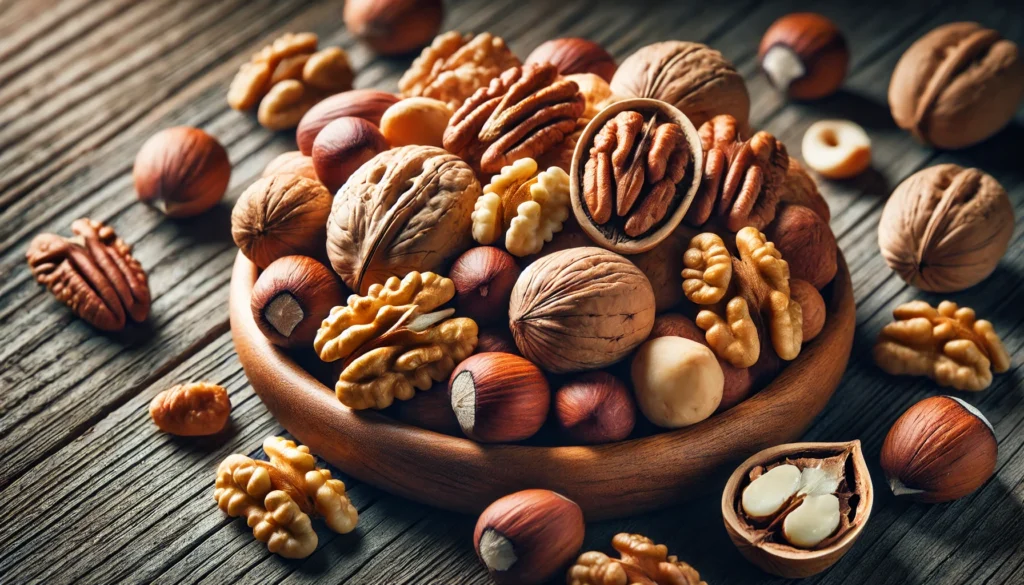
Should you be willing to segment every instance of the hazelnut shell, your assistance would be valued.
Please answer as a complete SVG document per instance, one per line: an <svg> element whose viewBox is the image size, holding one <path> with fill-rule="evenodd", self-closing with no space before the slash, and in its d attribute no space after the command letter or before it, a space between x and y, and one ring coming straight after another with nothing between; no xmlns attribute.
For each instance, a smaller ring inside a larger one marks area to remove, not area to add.
<svg viewBox="0 0 1024 585"><path fill-rule="evenodd" d="M169 217L180 218L195 216L208 210L219 202L227 190L232 169L226 150L215 138L201 129L189 127L172 127L156 133L144 143L136 157L133 169L133 177L137 195L140 200L157 208Z"/></svg>
<svg viewBox="0 0 1024 585"><path fill-rule="evenodd" d="M459 423L452 408L450 399L447 390L447 380L434 384L430 391L416 392L411 400L396 400L389 410L395 418L407 424L452 436L461 436L461 431Z"/></svg>
<svg viewBox="0 0 1024 585"><path fill-rule="evenodd" d="M525 60L523 64L540 63L552 63L561 75L566 75L582 73L591 73L597 75L609 83L617 68L615 60L601 45L588 39L570 37L549 40L536 47Z"/></svg>
<svg viewBox="0 0 1024 585"><path fill-rule="evenodd" d="M758 53L762 68L768 76L769 80L777 89L787 92L790 97L800 100L820 99L834 93L841 85L846 75L850 56L845 37L833 22L819 13L801 12L783 16L772 24L762 38Z"/></svg>
<svg viewBox="0 0 1024 585"><path fill-rule="evenodd" d="M470 249L457 258L448 274L455 286L456 292L455 300L458 314L469 317L481 325L494 324L498 323L507 324L509 304L512 290L520 274L520 270L514 258L508 253L498 248L487 246L478 246Z"/></svg>
<svg viewBox="0 0 1024 585"><path fill-rule="evenodd" d="M823 298L818 289L808 282L800 279L790 279L790 286L791 298L801 305L803 317L802 324L803 341L808 342L817 336L824 327L827 309Z"/></svg>
<svg viewBox="0 0 1024 585"><path fill-rule="evenodd" d="M481 353L469 357L456 367L449 381L451 404L463 432L469 437L480 442L495 443L520 441L533 436L546 421L551 399L551 392L544 374L531 362L516 355L500 353Z"/></svg>
<svg viewBox="0 0 1024 585"><path fill-rule="evenodd" d="M636 408L628 387L616 377L606 372L598 371L585 373L576 377L558 389L554 396L555 419L563 434L576 444L596 444L620 441L628 437L636 422Z"/></svg>
<svg viewBox="0 0 1024 585"><path fill-rule="evenodd" d="M344 4L343 19L346 27L353 34L369 45L377 54L388 55L397 55L409 53L428 44L439 31L443 16L443 0L346 0Z"/></svg>
<svg viewBox="0 0 1024 585"><path fill-rule="evenodd" d="M388 144L376 126L366 120L354 117L343 117L331 122L316 136L312 151L312 161L318 178L332 193L336 192L358 168L381 152L388 149Z"/></svg>
<svg viewBox="0 0 1024 585"><path fill-rule="evenodd" d="M311 257L293 255L280 258L272 262L259 276L252 290L251 305L254 320L259 328L273 344L283 347L306 347L311 346L322 321L327 317L333 307L344 303L347 294L337 277L329 268Z"/></svg>
<svg viewBox="0 0 1024 585"><path fill-rule="evenodd" d="M838 266L837 260L838 250L836 239L828 223L812 210L804 206L787 204L781 207L772 223L765 230L766 238L774 244L788 264L791 278L805 280L820 290L826 286L835 276Z"/></svg>
<svg viewBox="0 0 1024 585"><path fill-rule="evenodd" d="M317 103L301 118L296 131L296 139L300 151L306 155L311 155L315 139L322 129L334 120L344 117L354 117L361 118L379 127L384 113L390 106L399 101L399 97L391 93L370 89L354 89L330 96Z"/></svg>

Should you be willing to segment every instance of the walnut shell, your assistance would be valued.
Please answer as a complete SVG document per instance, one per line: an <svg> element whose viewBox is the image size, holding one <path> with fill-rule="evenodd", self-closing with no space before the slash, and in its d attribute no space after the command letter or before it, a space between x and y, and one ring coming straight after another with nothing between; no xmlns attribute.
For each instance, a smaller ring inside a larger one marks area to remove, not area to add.
<svg viewBox="0 0 1024 585"><path fill-rule="evenodd" d="M887 201L881 217L878 231L879 247L888 265L908 283L923 290L934 292L957 292L979 283L992 273L1006 250L1013 233L1015 224L1013 208L1006 191L994 178L978 169L966 169L954 164L942 164L918 171L900 184Z"/></svg>
<svg viewBox="0 0 1024 585"><path fill-rule="evenodd" d="M542 257L524 270L513 289L509 313L511 331L518 347L523 355L549 372L563 373L597 369L619 361L647 338L654 324L655 312L655 298L650 282L637 267L620 255L596 247L583 247L564 250Z"/></svg>
<svg viewBox="0 0 1024 585"><path fill-rule="evenodd" d="M365 295L371 284L383 283L391 276L403 277L413 271L435 271L471 246L471 212L482 189L471 168L458 157L439 148L427 146L407 146L382 152L359 168L337 193L327 224L327 252L334 269L354 292Z"/></svg>
<svg viewBox="0 0 1024 585"><path fill-rule="evenodd" d="M741 128L747 128L750 108L750 99L743 79L732 64L717 51L700 43L676 41L665 41L642 47L622 62L611 81L613 94L657 99L673 105L685 114L697 128L717 114L728 114L736 118Z"/></svg>

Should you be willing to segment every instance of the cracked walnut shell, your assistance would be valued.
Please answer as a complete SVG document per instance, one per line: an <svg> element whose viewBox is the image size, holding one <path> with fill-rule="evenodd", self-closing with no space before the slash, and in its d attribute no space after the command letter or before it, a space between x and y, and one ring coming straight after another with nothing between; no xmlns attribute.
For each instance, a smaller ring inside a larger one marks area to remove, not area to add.
<svg viewBox="0 0 1024 585"><path fill-rule="evenodd" d="M619 559L614 559L599 551L590 551L582 554L568 571L566 582L570 585L707 585L693 567L673 555L669 555L666 545L657 545L650 538L637 534L620 533L613 536L612 547L621 554Z"/></svg>
<svg viewBox="0 0 1024 585"><path fill-rule="evenodd" d="M335 532L343 534L353 531L358 521L358 512L349 500L343 481L331 477L330 471L316 466L316 460L307 447L281 437L268 437L262 447L270 462L257 460L238 454L229 455L218 467L214 496L221 510L233 517L245 517L256 538L267 544L270 552L289 558L304 558L312 554L318 543L318 538L312 527L310 515L322 516L329 528Z"/></svg>
<svg viewBox="0 0 1024 585"><path fill-rule="evenodd" d="M949 301L942 301L936 309L924 301L912 301L896 308L893 313L896 320L883 328L874 349L874 359L881 369L892 375L928 376L941 385L964 391L981 391L992 383L992 372L1003 373L1009 369L1010 357L990 321L977 319L973 310Z"/></svg>
<svg viewBox="0 0 1024 585"><path fill-rule="evenodd" d="M371 285L366 296L352 295L345 306L335 307L324 321L314 342L314 349L323 361L344 360L335 390L340 402L353 409L386 408L396 399L409 401L418 390L429 390L434 383L447 379L456 365L472 353L477 343L478 327L472 319L464 318L447 319L454 313L454 309L438 310L455 296L455 286L451 280L432 273L411 272L402 279L390 277L385 284Z"/></svg>
<svg viewBox="0 0 1024 585"><path fill-rule="evenodd" d="M479 89L485 87L507 69L521 64L502 39L488 33L462 35L454 30L436 37L413 62L410 68L400 79L398 85L403 97L423 96L446 102L453 110L460 108L465 101Z"/></svg>
<svg viewBox="0 0 1024 585"><path fill-rule="evenodd" d="M74 235L69 238L50 233L38 234L32 241L25 257L37 282L46 286L57 299L66 305L78 316L97 328L106 331L117 331L124 328L128 319L137 322L144 322L149 312L151 299L146 275L140 264L131 254L131 247L118 237L112 227L91 219L83 218L73 222L71 228Z"/></svg>
<svg viewBox="0 0 1024 585"><path fill-rule="evenodd" d="M221 386L207 382L194 383L177 385L161 392L151 401L149 411L152 419L158 428L165 432L179 436L199 436L212 435L221 431L227 423L231 408L229 397L226 389Z"/></svg>

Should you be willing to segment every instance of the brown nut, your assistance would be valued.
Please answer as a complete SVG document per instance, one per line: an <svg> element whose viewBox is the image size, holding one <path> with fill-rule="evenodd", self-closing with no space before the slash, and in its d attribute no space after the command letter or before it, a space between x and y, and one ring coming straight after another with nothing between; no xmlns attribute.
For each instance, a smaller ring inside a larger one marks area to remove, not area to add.
<svg viewBox="0 0 1024 585"><path fill-rule="evenodd" d="M636 418L636 408L628 387L616 377L606 372L599 371L586 373L576 377L558 389L554 396L554 409L555 419L563 434L576 444L594 444L614 442L627 438L632 431Z"/></svg>
<svg viewBox="0 0 1024 585"><path fill-rule="evenodd" d="M231 83L227 97L228 105L237 110L248 110L256 106L278 81L298 79L309 55L316 51L318 44L318 36L312 33L286 33L253 55L248 62L242 65Z"/></svg>
<svg viewBox="0 0 1024 585"><path fill-rule="evenodd" d="M630 260L648 277L654 291L656 303L656 310L660 313L671 309L680 303L684 297L682 287L681 271L683 267L683 257L692 238L697 233L687 226L681 224L663 241L651 250L631 256Z"/></svg>
<svg viewBox="0 0 1024 585"><path fill-rule="evenodd" d="M409 69L400 79L398 85L403 97L423 96L446 102L453 111L458 109L475 91L486 86L508 68L519 66L520 62L501 38L487 33L463 35L457 32L451 31L436 37L414 61Z"/></svg>
<svg viewBox="0 0 1024 585"><path fill-rule="evenodd" d="M263 127L274 131L285 130L296 127L303 116L318 102L325 96L320 91L308 86L297 80L289 79L278 82L270 89L260 102L257 112L257 119Z"/></svg>
<svg viewBox="0 0 1024 585"><path fill-rule="evenodd" d="M316 52L308 56L303 65L300 78L307 87L325 94L332 94L352 89L354 74L347 54L343 49L336 47L329 47Z"/></svg>
<svg viewBox="0 0 1024 585"><path fill-rule="evenodd" d="M902 182L889 198L882 213L878 230L879 247L887 264L909 284L929 292L956 292L977 284L993 272L1006 251L1014 230L1014 210L1006 191L993 177L978 169L968 169L952 164L942 164L919 171Z"/></svg>
<svg viewBox="0 0 1024 585"><path fill-rule="evenodd" d="M495 328L481 330L478 336L478 344L475 353L479 353L498 352L519 355L519 351L510 332L505 327Z"/></svg>
<svg viewBox="0 0 1024 585"><path fill-rule="evenodd" d="M809 208L819 215L825 222L829 222L831 218L829 205L820 192L815 181L795 157L789 157L788 166L785 177L780 188L780 202L802 205Z"/></svg>
<svg viewBox="0 0 1024 585"><path fill-rule="evenodd" d="M513 257L508 253L497 248L480 246L472 248L460 256L452 266L449 275L455 285L456 291L455 301L459 314L472 318L479 324L507 323L509 303L512 289L521 273Z"/></svg>
<svg viewBox="0 0 1024 585"><path fill-rule="evenodd" d="M966 147L986 139L1000 130L1012 119L1024 94L1024 61L1016 44L1004 38L996 31L971 22L958 22L940 26L917 40L901 57L892 74L888 94L888 99L893 118L900 127L911 132L917 140L941 148L954 149Z"/></svg>
<svg viewBox="0 0 1024 585"><path fill-rule="evenodd" d="M551 392L544 374L531 362L517 355L500 353L480 353L469 357L460 363L452 373L449 384L450 402L464 434L474 440L487 443L515 442L529 438L539 431L547 417L551 398Z"/></svg>
<svg viewBox="0 0 1024 585"><path fill-rule="evenodd" d="M850 56L845 37L833 22L820 14L803 12L789 14L778 19L770 26L761 40L758 55L763 70L774 87L798 100L811 100L823 98L835 92L841 85L846 75Z"/></svg>
<svg viewBox="0 0 1024 585"><path fill-rule="evenodd" d="M178 436L207 436L220 432L226 425L230 414L231 406L227 390L221 386L207 382L199 382L174 386L157 394L151 402L149 409L152 420L160 430Z"/></svg>
<svg viewBox="0 0 1024 585"><path fill-rule="evenodd" d="M347 292L331 270L316 260L305 256L285 256L274 261L260 274L253 288L251 296L251 308L254 320L264 335L276 345L283 347L308 347L312 344L322 321L327 317L333 307L342 304L347 296Z"/></svg>
<svg viewBox="0 0 1024 585"><path fill-rule="evenodd" d="M344 117L333 121L325 127L317 136L312 149L312 159L318 179L333 193L337 191L359 167L381 152L388 149L387 142L376 126L360 118Z"/></svg>
<svg viewBox="0 0 1024 585"><path fill-rule="evenodd" d="M231 166L226 150L216 139L201 129L188 127L175 127L160 131L145 142L136 157L133 169L133 176L137 195L140 200L155 207L168 216L174 218L191 217L207 211L221 200L227 188L231 173Z"/></svg>
<svg viewBox="0 0 1024 585"><path fill-rule="evenodd" d="M854 177L867 170L871 163L871 141L864 129L856 123L846 120L821 120L812 124L805 132L802 142L802 153L808 167L828 179L846 179Z"/></svg>
<svg viewBox="0 0 1024 585"><path fill-rule="evenodd" d="M580 119L587 122L597 116L599 112L609 105L623 99L623 98L612 93L609 83L598 75L591 73L577 73L564 76L568 80L576 83L585 100L585 109ZM578 140L577 132L581 135L586 123L577 125L577 130L570 137L575 136ZM574 141L572 147L567 149L571 158L575 146ZM568 166L564 169L568 172Z"/></svg>
<svg viewBox="0 0 1024 585"><path fill-rule="evenodd" d="M803 318L802 327L804 342L808 342L815 338L823 329L826 319L826 307L824 299L816 287L807 281L790 278L791 298L801 306Z"/></svg>
<svg viewBox="0 0 1024 585"><path fill-rule="evenodd" d="M880 457L880 464L895 495L929 503L947 502L964 497L984 485L994 473L997 461L997 442L992 426L979 410L959 398L947 396L937 396L924 399L912 406L893 424L884 441Z"/></svg>
<svg viewBox="0 0 1024 585"><path fill-rule="evenodd" d="M833 280L838 268L837 260L838 249L835 237L829 225L810 209L797 205L782 205L774 220L765 230L766 238L773 243L789 264L790 278L805 280L820 290Z"/></svg>
<svg viewBox="0 0 1024 585"><path fill-rule="evenodd" d="M513 289L509 311L510 327L517 346L523 355L549 372L562 373L599 369L623 358L648 337L655 318L654 294L649 282L642 272L622 256L598 248L584 247L564 250L542 257L523 271Z"/></svg>
<svg viewBox="0 0 1024 585"><path fill-rule="evenodd" d="M385 111L399 100L398 96L390 93L371 89L357 89L335 94L324 99L308 110L299 122L296 132L296 140L300 151L306 155L311 155L315 139L322 129L335 120L345 117L361 118L378 127L381 123L381 118Z"/></svg>
<svg viewBox="0 0 1024 585"><path fill-rule="evenodd" d="M478 520L474 532L474 546L480 559L498 585L539 585L549 580L570 561L582 545L585 527L582 511L574 502L552 491L537 489L531 489L514 493L499 499L486 508Z"/></svg>
<svg viewBox="0 0 1024 585"><path fill-rule="evenodd" d="M571 37L549 40L536 47L525 60L523 64L532 64L549 63L555 66L561 75L579 74L588 73L597 75L605 81L610 82L617 68L615 60L602 46L595 42L587 39Z"/></svg>
<svg viewBox="0 0 1024 585"><path fill-rule="evenodd" d="M722 400L724 388L724 375L716 356L706 345L678 337L659 337L645 342L636 352L631 365L631 374L638 405L641 411L655 425L667 428L679 428L695 424L711 416L718 408Z"/></svg>
<svg viewBox="0 0 1024 585"><path fill-rule="evenodd" d="M331 207L331 194L321 183L295 175L282 175L261 178L244 191L236 203L232 213L232 237L245 256L262 269L277 259L288 255L322 256L326 237L325 228Z"/></svg>
<svg viewBox="0 0 1024 585"><path fill-rule="evenodd" d="M400 400L394 403L388 411L398 420L417 427L452 436L461 436L461 429L451 405L451 401L447 392L447 380L434 384L430 390L417 393L411 400Z"/></svg>
<svg viewBox="0 0 1024 585"><path fill-rule="evenodd" d="M280 154L269 162L262 173L260 177L268 177L278 175L287 175L292 174L316 181L319 181L311 157L304 155L298 151L291 151Z"/></svg>
<svg viewBox="0 0 1024 585"><path fill-rule="evenodd" d="M634 585L707 585L696 570L688 564L679 560L675 555L668 555L668 548L664 545L657 545L650 539L638 534L619 533L613 536L612 547L621 554L619 559L613 559L598 551L589 551L579 556L575 565L569 569L566 579L567 585L616 585L628 583Z"/></svg>
<svg viewBox="0 0 1024 585"><path fill-rule="evenodd" d="M443 146L443 135L453 112L444 102L430 98L420 97L410 97L397 102L387 109L382 116L380 123L381 132L391 146L422 145L439 147Z"/></svg>
<svg viewBox="0 0 1024 585"><path fill-rule="evenodd" d="M68 238L50 233L38 234L31 242L25 258L37 282L44 285L58 300L66 305L78 316L98 329L106 331L118 331L124 328L128 319L141 323L148 316L151 300L147 277L140 264L131 254L131 247L118 237L111 227L87 218L74 220L71 226L74 236Z"/></svg>
<svg viewBox="0 0 1024 585"><path fill-rule="evenodd" d="M346 0L343 13L344 22L349 31L366 43L376 52L383 55L405 54L418 49L429 43L439 30L443 16L443 0Z"/></svg>
<svg viewBox="0 0 1024 585"><path fill-rule="evenodd" d="M750 101L744 81L733 65L718 52L700 43L673 41L666 41L648 45L636 51L622 62L611 81L612 92L619 95L661 100L675 107L688 117L695 127L699 127L715 115L728 114L737 120L741 129L747 128L750 106Z"/></svg>
<svg viewBox="0 0 1024 585"><path fill-rule="evenodd" d="M471 210L482 189L471 168L456 156L434 147L422 146L406 146L385 151L364 164L336 195L327 228L327 252L334 269L354 292L364 294L372 284L385 282L390 276L403 276L410 272L439 269L468 248L472 241L470 232Z"/></svg>

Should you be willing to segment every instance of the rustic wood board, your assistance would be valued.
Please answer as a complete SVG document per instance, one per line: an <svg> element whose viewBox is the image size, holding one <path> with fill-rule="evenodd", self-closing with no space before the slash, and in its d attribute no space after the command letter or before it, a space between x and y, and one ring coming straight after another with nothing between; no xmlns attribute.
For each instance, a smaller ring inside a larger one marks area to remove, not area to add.
<svg viewBox="0 0 1024 585"><path fill-rule="evenodd" d="M321 530L319 549L305 561L286 561L268 553L243 523L220 515L212 498L214 468L232 451L257 455L262 438L281 431L248 386L232 347L227 321L227 290L234 250L227 230L231 203L273 155L293 148L293 135L266 133L250 117L227 109L223 95L236 67L264 43L283 31L311 30L349 50L359 71L357 86L393 88L409 59L377 59L349 36L340 23L341 1L286 0L9 0L0 3L0 573L0 583L225 582L280 583L488 583L469 543L474 519L421 506L349 479L350 493L361 514L358 531L345 537ZM978 20L1024 46L1024 14L1009 2L764 2L588 2L584 0L447 1L446 28L499 33L521 57L546 38L575 34L599 41L620 58L649 42L667 39L701 40L723 51L745 75L753 98L752 123L777 134L798 156L801 133L815 119L844 116L862 123L874 139L874 170L853 181L821 185L833 211L833 227L850 265L858 304L858 328L850 366L833 400L807 432L808 441L862 440L878 493L872 518L854 549L834 568L808 583L1024 583L1024 417L1019 366L1024 346L1024 247L1019 229L996 274L977 287L951 297L994 321L1016 365L983 393L963 396L990 416L1000 443L997 477L959 502L931 507L898 501L886 492L876 460L886 429L909 404L939 391L927 381L897 380L881 374L870 362L870 347L894 305L912 298L940 299L909 288L883 265L875 239L878 217L891 188L917 169L943 161L978 166L993 174L1010 192L1019 222L1024 213L1024 174L1019 146L1024 136L1024 114L994 139L963 152L943 153L919 146L892 124L885 101L889 74L902 51L931 26L955 20ZM150 322L117 335L99 335L75 319L34 283L22 259L30 238L41 230L65 232L73 219L85 215L110 222L131 243L150 275L155 300ZM137 148L155 130L177 124L201 125L224 141L235 167L228 196L214 212L195 220L169 221L134 201L129 170ZM788 104L757 73L756 44L768 23L788 11L813 7L840 22L854 50L845 92L816 104ZM624 530L644 532L696 566L710 584L775 582L745 562L728 541L718 510L717 494L663 512L589 526L585 547L607 549L612 534ZM157 392L178 381L201 378L225 384L235 406L230 432L211 440L180 440L156 433L145 407Z"/></svg>

